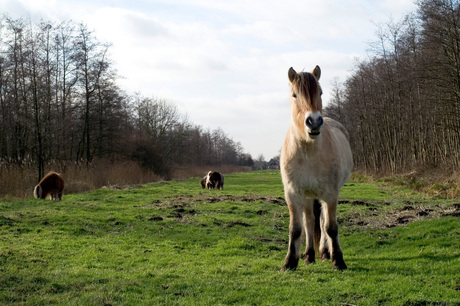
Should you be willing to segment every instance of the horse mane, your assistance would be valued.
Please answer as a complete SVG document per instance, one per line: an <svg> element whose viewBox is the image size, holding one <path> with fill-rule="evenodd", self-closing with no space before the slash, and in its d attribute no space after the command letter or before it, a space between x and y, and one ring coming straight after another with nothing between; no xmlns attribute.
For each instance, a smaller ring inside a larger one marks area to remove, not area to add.
<svg viewBox="0 0 460 306"><path fill-rule="evenodd" d="M313 107L318 110L322 111L322 107L318 103L319 99L315 99L316 95L321 91L319 84L314 75L308 72L303 72L298 74L293 83L294 89L297 93L305 97L305 99L310 100Z"/></svg>

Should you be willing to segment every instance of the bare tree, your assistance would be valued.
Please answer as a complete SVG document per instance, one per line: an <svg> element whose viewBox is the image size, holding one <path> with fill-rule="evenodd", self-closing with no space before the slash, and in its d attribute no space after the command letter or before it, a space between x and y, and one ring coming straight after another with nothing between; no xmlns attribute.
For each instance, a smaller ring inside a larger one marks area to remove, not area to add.
<svg viewBox="0 0 460 306"><path fill-rule="evenodd" d="M42 178L47 161L73 161L90 163L95 158L133 158L147 168L153 169L166 177L173 167L184 165L216 165L224 163L242 164L251 162L252 158L244 153L240 143L234 141L221 130L206 130L189 122L187 117L180 113L174 104L163 99L145 98L140 95L130 96L117 86L118 75L109 57L110 45L99 41L85 25L66 22L55 24L44 21L37 24L20 19L16 20L3 16L0 20L0 159L20 164L32 162L37 166L37 175Z"/></svg>
<svg viewBox="0 0 460 306"><path fill-rule="evenodd" d="M82 95L83 97L83 130L77 154L78 159L85 157L88 163L92 160L92 148L91 137L94 128L91 121L91 113L92 107L96 102L96 92L99 86L102 75L106 72L109 65L106 60L106 56L109 45L100 43L99 41L95 40L92 32L88 30L86 25L80 24L76 38L75 46L78 51L75 56L77 63L78 77L78 81L81 85L83 89Z"/></svg>
<svg viewBox="0 0 460 306"><path fill-rule="evenodd" d="M373 56L368 60L357 63L355 71L343 84L333 84L333 99L325 112L343 122L349 130L356 164L370 170L398 172L403 169L425 165L447 164L451 163L453 167L458 167L460 155L460 64L460 21L459 2L451 0L419 1L419 15L410 14L399 22L390 21L378 27L376 42L371 45Z"/></svg>

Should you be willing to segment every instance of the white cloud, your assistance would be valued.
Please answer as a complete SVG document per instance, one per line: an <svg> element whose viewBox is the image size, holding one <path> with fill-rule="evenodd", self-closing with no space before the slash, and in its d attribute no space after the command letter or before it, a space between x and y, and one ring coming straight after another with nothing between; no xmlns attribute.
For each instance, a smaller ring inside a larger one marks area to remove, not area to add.
<svg viewBox="0 0 460 306"><path fill-rule="evenodd" d="M228 35L238 37L249 37L253 39L260 39L273 44L278 45L295 42L306 38L298 32L287 26L283 24L270 21L263 20L250 24L232 24L221 33Z"/></svg>
<svg viewBox="0 0 460 306"><path fill-rule="evenodd" d="M297 70L310 71L316 64L322 67L321 83L324 91L323 99L326 104L329 99L332 80L336 77L343 81L351 70L356 57L364 57L368 42L376 31L372 21L377 23L386 22L391 15L396 19L416 7L411 0L387 0L383 1L365 0L312 0L256 1L238 0L226 1L204 0L169 0L116 2L116 4L87 0L34 1L22 0L1 0L0 10L11 13L13 18L29 14L36 22L41 18L52 20L72 20L87 24L99 40L112 43L111 53L117 69L124 78L120 80L120 86L129 92L137 91L147 96L154 96L170 100L194 122L213 129L220 127L233 139L240 142L255 157L262 153L268 159L277 154L289 124L289 110L287 70L292 66Z"/></svg>

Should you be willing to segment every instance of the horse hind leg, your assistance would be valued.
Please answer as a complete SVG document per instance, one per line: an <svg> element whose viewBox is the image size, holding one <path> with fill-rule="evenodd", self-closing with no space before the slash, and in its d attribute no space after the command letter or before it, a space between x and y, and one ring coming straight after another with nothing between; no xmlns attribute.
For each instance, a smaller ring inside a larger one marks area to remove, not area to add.
<svg viewBox="0 0 460 306"><path fill-rule="evenodd" d="M305 262L305 264L315 263L316 251L318 248L319 238L321 234L319 230L319 214L317 210L317 206L320 203L316 200L312 201L313 200L309 199L304 211L304 225L306 236Z"/></svg>
<svg viewBox="0 0 460 306"><path fill-rule="evenodd" d="M321 223L321 236L319 250L322 262L323 261L325 261L331 259L330 250L329 251L330 240L325 229L324 220L324 218L322 218Z"/></svg>
<svg viewBox="0 0 460 306"><path fill-rule="evenodd" d="M321 214L320 219L320 234L319 249L321 260L324 261L331 259L330 253L330 249L329 244L330 246L330 240L325 228L326 219L325 221L325 215L327 212ZM327 206L325 205L323 209L326 210Z"/></svg>
<svg viewBox="0 0 460 306"><path fill-rule="evenodd" d="M326 208L327 214L325 217L325 223L324 228L328 236L329 242L329 249L333 267L338 270L344 270L348 268L343 258L343 253L340 246L339 242L338 233L338 224L336 218L337 200L327 203L327 210Z"/></svg>

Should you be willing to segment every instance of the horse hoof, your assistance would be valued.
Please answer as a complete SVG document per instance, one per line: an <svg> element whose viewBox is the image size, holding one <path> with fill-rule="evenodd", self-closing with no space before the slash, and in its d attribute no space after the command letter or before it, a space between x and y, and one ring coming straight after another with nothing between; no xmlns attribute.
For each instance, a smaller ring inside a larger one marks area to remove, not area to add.
<svg viewBox="0 0 460 306"><path fill-rule="evenodd" d="M315 259L314 258L312 259L307 256L305 260L305 264L307 265L309 264L313 264L315 263Z"/></svg>
<svg viewBox="0 0 460 306"><path fill-rule="evenodd" d="M345 262L340 263L334 262L333 264L333 268L336 270L342 271L347 269L347 264L346 266Z"/></svg>
<svg viewBox="0 0 460 306"><path fill-rule="evenodd" d="M293 264L286 263L286 265L285 263L281 269L281 271L293 271L297 269L297 264L293 265Z"/></svg>
<svg viewBox="0 0 460 306"><path fill-rule="evenodd" d="M314 250L309 250L311 251L307 251L304 255L305 259L305 264L315 263L315 254Z"/></svg>
<svg viewBox="0 0 460 306"><path fill-rule="evenodd" d="M324 261L322 262L329 260L330 258L330 254L327 252L325 252L321 254L321 261Z"/></svg>

